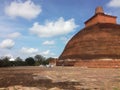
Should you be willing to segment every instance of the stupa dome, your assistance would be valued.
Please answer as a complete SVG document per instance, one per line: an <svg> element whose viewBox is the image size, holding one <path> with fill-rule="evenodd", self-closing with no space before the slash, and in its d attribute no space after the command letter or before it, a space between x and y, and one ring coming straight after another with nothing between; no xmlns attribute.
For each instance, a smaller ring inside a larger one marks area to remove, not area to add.
<svg viewBox="0 0 120 90"><path fill-rule="evenodd" d="M94 59L107 58L120 58L120 25L108 23L100 23L93 25L85 28L79 31L67 44L63 52L59 58L60 59L78 59L83 60L88 59L86 60L90 59Z"/></svg>
<svg viewBox="0 0 120 90"><path fill-rule="evenodd" d="M68 61L67 63L72 60L76 62L76 61L83 60L81 61L92 60L101 60L110 59L108 60L119 59L120 61L120 25L116 23L116 16L113 16L104 14L102 7L97 7L95 13L96 14L85 22L85 27L81 30L75 35L71 38L65 47L62 53L59 58L59 61L64 61L61 63L65 63L63 62ZM69 64L72 65L74 64ZM58 63L59 65L59 62Z"/></svg>

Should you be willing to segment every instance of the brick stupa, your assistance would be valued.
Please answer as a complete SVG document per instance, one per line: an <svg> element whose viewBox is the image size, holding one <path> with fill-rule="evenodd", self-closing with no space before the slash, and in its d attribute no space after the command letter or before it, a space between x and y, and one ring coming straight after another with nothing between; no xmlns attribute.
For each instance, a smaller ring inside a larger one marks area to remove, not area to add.
<svg viewBox="0 0 120 90"><path fill-rule="evenodd" d="M57 60L57 65L60 66L72 66L89 67L107 67L105 68L114 67L120 67L120 25L116 23L116 16L113 16L105 14L102 8L103 7L97 7L95 11L95 15L93 16L85 22L85 28L84 28L77 33L77 34L73 36L69 42L67 44L64 50L60 56L58 62Z"/></svg>

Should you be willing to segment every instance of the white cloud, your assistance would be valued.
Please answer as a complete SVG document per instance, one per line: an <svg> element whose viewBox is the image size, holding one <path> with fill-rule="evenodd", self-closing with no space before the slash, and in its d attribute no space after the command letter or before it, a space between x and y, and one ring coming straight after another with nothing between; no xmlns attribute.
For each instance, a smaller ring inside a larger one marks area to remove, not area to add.
<svg viewBox="0 0 120 90"><path fill-rule="evenodd" d="M120 0L112 0L106 5L110 7L116 7L114 8L120 7Z"/></svg>
<svg viewBox="0 0 120 90"><path fill-rule="evenodd" d="M15 61L15 59L14 58L10 58L9 61Z"/></svg>
<svg viewBox="0 0 120 90"><path fill-rule="evenodd" d="M50 50L47 50L41 53L44 55L46 55L50 54Z"/></svg>
<svg viewBox="0 0 120 90"><path fill-rule="evenodd" d="M27 54L34 54L38 52L38 49L32 48L30 48L22 47L20 51L22 52L20 53Z"/></svg>
<svg viewBox="0 0 120 90"><path fill-rule="evenodd" d="M5 57L8 56L6 57L13 58L13 55L11 54L7 54L3 55Z"/></svg>
<svg viewBox="0 0 120 90"><path fill-rule="evenodd" d="M59 19L55 21L50 21L52 22L49 21L45 21L47 22L43 25L41 25L38 23L37 22L32 25L34 26L30 28L30 32L33 34L35 34L39 36L40 37L50 37L54 36L67 34L73 31L78 25L75 24L74 19L70 19L66 21L65 22L64 18L60 17Z"/></svg>
<svg viewBox="0 0 120 90"><path fill-rule="evenodd" d="M15 61L15 60L12 54L5 54L4 57L6 57L6 56L10 58L9 60L11 61Z"/></svg>
<svg viewBox="0 0 120 90"><path fill-rule="evenodd" d="M65 44L71 39L69 38L68 38L64 36L65 37L61 37L60 40L62 40Z"/></svg>
<svg viewBox="0 0 120 90"><path fill-rule="evenodd" d="M54 45L56 43L52 40L50 41L45 41L41 44L46 45Z"/></svg>
<svg viewBox="0 0 120 90"><path fill-rule="evenodd" d="M14 18L17 17L21 17L27 19L31 19L35 18L40 14L42 10L40 6L36 5L30 0L26 0L25 2L17 2L15 1L11 2L11 4L5 7L5 13L9 16Z"/></svg>
<svg viewBox="0 0 120 90"><path fill-rule="evenodd" d="M56 55L49 50L45 50L47 51L44 51L41 53L42 55L48 57L48 56L52 56Z"/></svg>
<svg viewBox="0 0 120 90"><path fill-rule="evenodd" d="M20 51L21 55L25 57L32 56L34 56L38 54L42 55L46 57L54 56L55 54L50 51L51 50L39 51L38 49L34 48L30 48L22 47Z"/></svg>
<svg viewBox="0 0 120 90"><path fill-rule="evenodd" d="M12 38L16 38L22 35L20 34L22 33L16 32L12 33L7 35L9 36L6 37Z"/></svg>
<svg viewBox="0 0 120 90"><path fill-rule="evenodd" d="M0 44L1 49L2 48L11 49L15 44L16 43L12 40L10 39L7 39L3 40Z"/></svg>

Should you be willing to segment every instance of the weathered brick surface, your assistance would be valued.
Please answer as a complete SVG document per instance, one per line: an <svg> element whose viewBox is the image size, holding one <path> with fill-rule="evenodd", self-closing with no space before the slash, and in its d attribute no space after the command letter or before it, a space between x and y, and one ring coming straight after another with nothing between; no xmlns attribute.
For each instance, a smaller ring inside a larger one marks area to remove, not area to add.
<svg viewBox="0 0 120 90"><path fill-rule="evenodd" d="M83 61L87 60L91 60L90 61L94 59L95 60L107 58L112 59L118 59L118 62L119 64L120 58L120 25L114 24L98 24L85 28L79 32L69 41L60 57L59 56L59 60L64 60L64 62L64 63L66 63L68 62L65 62L68 59L74 59L78 61L76 65L79 66L81 66L83 62L79 62L79 60L83 60ZM94 67L94 65L97 67L115 67L117 65L113 64L112 66L105 66L107 63L106 60L103 64L101 60L101 62L99 62L98 66L96 66L96 63L98 62L89 62L89 65L87 62L83 64L87 64L87 66L92 67L92 63ZM72 65L70 61L67 66L71 66ZM112 61L108 63L111 65ZM114 61L113 63L116 63L117 61ZM63 62L59 62L61 63L63 63ZM59 63L58 64L56 65L59 65ZM68 64L65 64L66 65Z"/></svg>
<svg viewBox="0 0 120 90"><path fill-rule="evenodd" d="M63 60L64 59L90 59L107 58L120 58L120 25L115 24L111 24L105 23L107 24L100 23L102 24L98 24L85 28L77 33L67 44L63 52L59 58L59 59Z"/></svg>
<svg viewBox="0 0 120 90"><path fill-rule="evenodd" d="M120 58L120 25L116 24L116 17L104 14L104 13L101 7L99 7L96 12L94 16L87 21L85 22L86 26L85 28L81 30L75 35L72 38L67 44L62 54L60 55L59 60L57 63L57 65L64 65L73 66L71 65L80 66L85 66L83 65L90 67L115 67L117 62L118 62L119 64ZM114 60L115 59L119 60L119 61L113 61L115 62L109 61L99 61L97 60L104 59L106 58ZM76 62L66 61L69 59L73 60L72 59L76 60ZM96 61L91 61L94 60ZM109 64L108 66L106 65ZM81 60L83 61L80 61Z"/></svg>
<svg viewBox="0 0 120 90"><path fill-rule="evenodd" d="M111 23L116 24L116 19L117 17L116 16L112 16L107 14L104 14L104 11L102 7L97 7L95 10L95 15L86 21L85 24L86 27L99 23Z"/></svg>
<svg viewBox="0 0 120 90"><path fill-rule="evenodd" d="M116 60L108 61L97 61L93 60L95 61L79 61L75 63L74 62L74 66L86 67L95 68L120 68L120 61Z"/></svg>
<svg viewBox="0 0 120 90"><path fill-rule="evenodd" d="M65 61L60 62L62 61L58 61L56 65L59 66L77 66L82 67L95 68L120 68L120 60L83 60L69 61L65 60Z"/></svg>
<svg viewBox="0 0 120 90"><path fill-rule="evenodd" d="M93 25L97 23L111 23L115 24L116 22L116 17L111 16L109 15L101 14L98 14L94 15L91 19L90 17L90 21L87 21L85 24L86 27Z"/></svg>

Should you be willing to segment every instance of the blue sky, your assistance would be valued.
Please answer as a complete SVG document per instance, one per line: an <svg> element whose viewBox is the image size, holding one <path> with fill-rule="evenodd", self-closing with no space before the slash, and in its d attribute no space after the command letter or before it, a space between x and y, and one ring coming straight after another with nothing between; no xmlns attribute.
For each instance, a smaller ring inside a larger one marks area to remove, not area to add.
<svg viewBox="0 0 120 90"><path fill-rule="evenodd" d="M20 56L21 58L25 58L31 56L35 56L36 54L40 54L46 57L59 57L59 56L62 52L66 44L70 38L83 28L84 28L84 22L92 16L94 15L94 11L97 6L102 6L104 9L105 13L116 16L118 17L117 21L119 24L120 20L120 0L70 0L1 0L0 7L0 57L5 56L11 56L11 58L15 58Z"/></svg>

